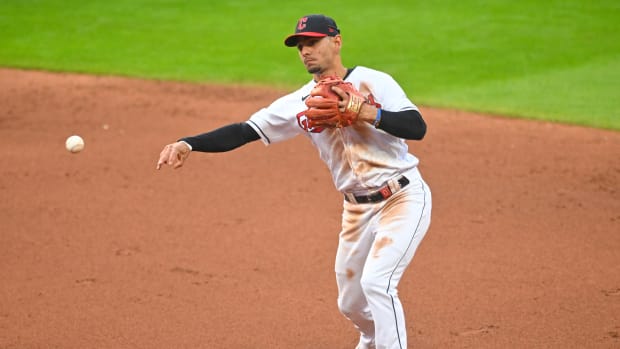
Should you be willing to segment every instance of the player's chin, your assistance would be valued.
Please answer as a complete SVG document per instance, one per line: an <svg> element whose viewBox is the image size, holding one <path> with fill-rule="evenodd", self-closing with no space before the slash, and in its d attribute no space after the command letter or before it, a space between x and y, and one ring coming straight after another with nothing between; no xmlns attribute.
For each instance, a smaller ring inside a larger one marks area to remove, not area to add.
<svg viewBox="0 0 620 349"><path fill-rule="evenodd" d="M306 64L306 68L308 72L308 73L312 74L316 74L321 72L321 67L314 65L310 65Z"/></svg>

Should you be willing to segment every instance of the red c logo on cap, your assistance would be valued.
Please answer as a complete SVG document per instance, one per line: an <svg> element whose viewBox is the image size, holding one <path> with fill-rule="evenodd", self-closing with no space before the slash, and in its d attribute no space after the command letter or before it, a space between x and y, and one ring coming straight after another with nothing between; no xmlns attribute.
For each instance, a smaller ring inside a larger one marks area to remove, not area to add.
<svg viewBox="0 0 620 349"><path fill-rule="evenodd" d="M302 30L306 27L306 23L308 18L307 17L303 17L298 21L297 30Z"/></svg>

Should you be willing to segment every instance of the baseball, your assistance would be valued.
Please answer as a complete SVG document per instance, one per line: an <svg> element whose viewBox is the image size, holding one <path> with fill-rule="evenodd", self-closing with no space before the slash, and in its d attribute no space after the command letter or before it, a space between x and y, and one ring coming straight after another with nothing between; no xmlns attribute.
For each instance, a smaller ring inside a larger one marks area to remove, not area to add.
<svg viewBox="0 0 620 349"><path fill-rule="evenodd" d="M72 135L66 139L65 145L67 150L72 153L77 153L83 150L85 145L84 141L80 136L76 135Z"/></svg>

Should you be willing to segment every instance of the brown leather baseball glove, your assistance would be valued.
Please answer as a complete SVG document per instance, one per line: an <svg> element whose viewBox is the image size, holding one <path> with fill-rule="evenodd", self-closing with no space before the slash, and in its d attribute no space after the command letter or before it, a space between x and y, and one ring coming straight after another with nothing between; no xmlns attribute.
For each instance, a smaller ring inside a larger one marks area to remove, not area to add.
<svg viewBox="0 0 620 349"><path fill-rule="evenodd" d="M379 107L374 101L371 94L370 99L366 97L355 88L352 84L334 76L328 76L321 79L310 92L310 97L306 99L305 103L308 108L305 112L308 122L308 128L318 127L337 128L349 126L356 122L361 109L364 103L371 103ZM338 103L344 100L331 89L336 86L346 92L347 96L343 109L340 108Z"/></svg>

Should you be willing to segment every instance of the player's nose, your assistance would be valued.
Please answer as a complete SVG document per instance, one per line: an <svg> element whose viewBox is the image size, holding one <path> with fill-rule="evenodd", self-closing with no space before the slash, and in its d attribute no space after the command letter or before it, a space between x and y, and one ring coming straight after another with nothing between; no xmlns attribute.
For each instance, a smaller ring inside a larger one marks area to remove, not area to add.
<svg viewBox="0 0 620 349"><path fill-rule="evenodd" d="M305 56L311 53L312 49L311 46L305 45L301 45L300 43L299 47L299 51L302 56Z"/></svg>

